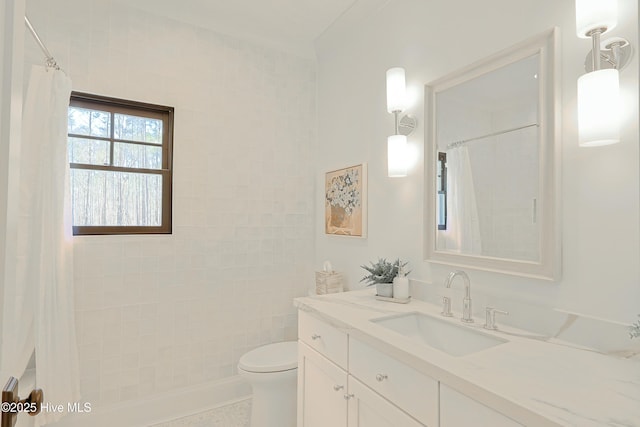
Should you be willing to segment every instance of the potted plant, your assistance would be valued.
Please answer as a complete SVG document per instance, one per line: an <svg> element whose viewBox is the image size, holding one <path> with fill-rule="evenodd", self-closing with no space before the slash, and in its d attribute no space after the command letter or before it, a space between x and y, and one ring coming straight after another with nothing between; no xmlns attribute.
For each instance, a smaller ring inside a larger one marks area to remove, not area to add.
<svg viewBox="0 0 640 427"><path fill-rule="evenodd" d="M409 262L403 262L399 259L393 262L390 262L383 258L379 258L376 263L370 262L371 266L365 265L360 266L369 273L360 280L362 282L366 282L367 286L376 285L377 296L392 298L393 296L393 280L398 274L399 270L405 267Z"/></svg>
<svg viewBox="0 0 640 427"><path fill-rule="evenodd" d="M640 338L640 320L632 324L629 329L629 334L631 339L636 338ZM640 314L638 316L640 319Z"/></svg>

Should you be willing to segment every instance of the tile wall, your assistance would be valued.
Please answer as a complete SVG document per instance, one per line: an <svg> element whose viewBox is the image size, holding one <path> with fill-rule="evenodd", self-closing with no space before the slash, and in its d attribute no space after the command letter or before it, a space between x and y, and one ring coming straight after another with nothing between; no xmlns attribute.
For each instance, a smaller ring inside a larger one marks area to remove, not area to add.
<svg viewBox="0 0 640 427"><path fill-rule="evenodd" d="M438 134L440 151L448 151L447 142L470 141L464 144L468 151L476 203L482 255L500 258L505 257L531 261L538 260L538 241L539 225L533 208L540 206L537 169L539 156L537 151L538 129L534 127L479 139L472 139L480 136L535 123L537 111L535 106L516 106L504 111L488 111L482 106L473 106L447 99L447 104L440 111ZM453 245L448 249L459 250L458 242L444 237L443 245ZM448 118L461 116L467 117L463 125ZM441 232L440 236L446 236L445 232Z"/></svg>
<svg viewBox="0 0 640 427"><path fill-rule="evenodd" d="M291 299L306 293L313 280L314 233L315 67L313 62L172 20L143 14L119 2L62 0L29 0L27 13L63 69L72 77L74 90L173 106L175 110L173 236L91 236L75 238L76 317L81 366L81 387L84 399L98 406L137 398L235 375L238 357L259 344L296 338L296 316ZM26 39L27 65L41 62L41 55L30 39Z"/></svg>
<svg viewBox="0 0 640 427"><path fill-rule="evenodd" d="M538 145L538 127L530 127L486 138L480 142L467 144L470 158L478 211L483 255L500 258L512 258L536 262L539 258L539 247L538 240L540 223L537 219L542 202L540 195L538 169L539 160ZM536 105L532 107L522 108L512 107L506 111L492 112L492 132L515 128L536 123Z"/></svg>

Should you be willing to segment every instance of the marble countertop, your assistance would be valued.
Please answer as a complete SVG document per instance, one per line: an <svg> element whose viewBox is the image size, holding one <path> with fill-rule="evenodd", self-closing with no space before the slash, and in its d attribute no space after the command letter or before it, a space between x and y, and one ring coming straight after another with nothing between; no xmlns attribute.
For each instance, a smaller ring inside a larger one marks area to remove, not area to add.
<svg viewBox="0 0 640 427"><path fill-rule="evenodd" d="M405 305L375 300L373 288L343 293L297 298L294 303L300 310L308 312L338 328L441 382L527 426L635 426L640 427L640 361L617 358L560 342L547 342L541 337L513 328L500 325L499 331L488 331L482 328L485 319L475 318L476 323L462 327L476 328L487 334L494 335L509 342L468 355L456 357L415 341L370 321L376 318L409 312L422 312L459 325L460 313L454 312L454 318L445 318L439 315L441 308L431 303L415 300Z"/></svg>

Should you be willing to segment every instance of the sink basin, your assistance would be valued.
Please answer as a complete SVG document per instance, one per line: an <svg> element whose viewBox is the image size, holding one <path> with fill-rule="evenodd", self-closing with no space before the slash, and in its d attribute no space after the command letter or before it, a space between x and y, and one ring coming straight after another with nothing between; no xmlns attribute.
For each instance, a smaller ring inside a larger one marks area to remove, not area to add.
<svg viewBox="0 0 640 427"><path fill-rule="evenodd" d="M407 337L418 343L427 345L453 356L463 356L501 344L508 341L482 332L463 325L457 325L438 318L415 312L375 319L370 321Z"/></svg>

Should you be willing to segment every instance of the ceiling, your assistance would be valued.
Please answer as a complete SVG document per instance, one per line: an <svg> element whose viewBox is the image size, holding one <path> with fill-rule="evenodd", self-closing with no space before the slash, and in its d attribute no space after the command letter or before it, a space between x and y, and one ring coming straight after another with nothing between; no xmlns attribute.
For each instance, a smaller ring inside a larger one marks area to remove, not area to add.
<svg viewBox="0 0 640 427"><path fill-rule="evenodd" d="M359 0L187 0L117 0L130 6L150 13L168 17L190 24L223 33L259 42L306 56L313 56L313 42L344 13Z"/></svg>

